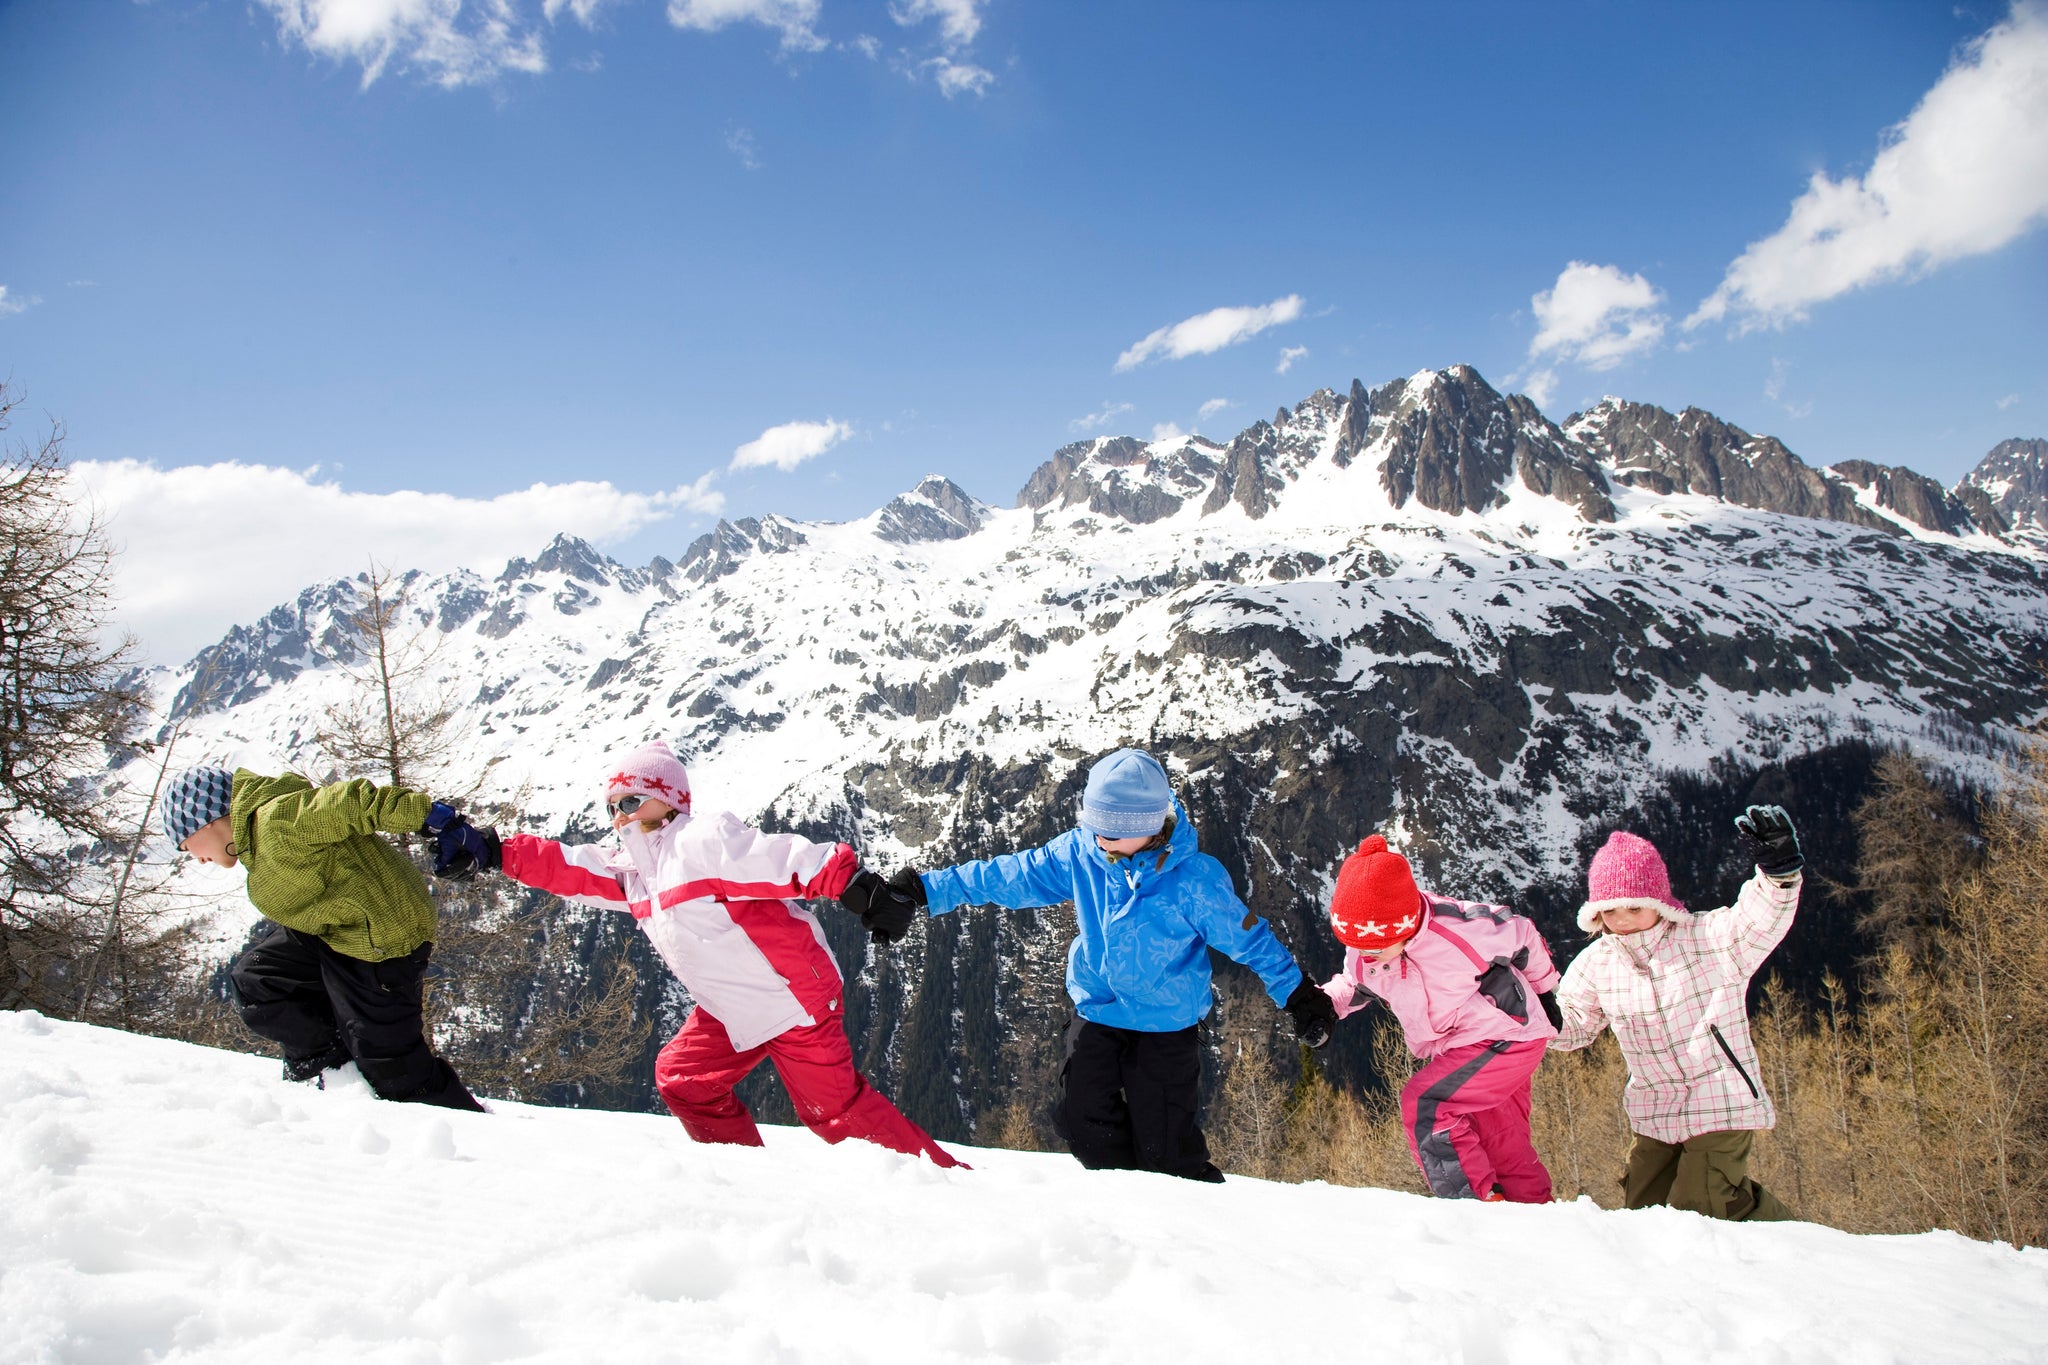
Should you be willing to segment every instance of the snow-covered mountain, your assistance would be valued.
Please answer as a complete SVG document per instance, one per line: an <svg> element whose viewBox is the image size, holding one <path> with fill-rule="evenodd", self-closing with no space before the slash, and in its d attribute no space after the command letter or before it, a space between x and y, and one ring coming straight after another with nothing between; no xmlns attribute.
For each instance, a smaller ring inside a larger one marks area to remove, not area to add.
<svg viewBox="0 0 2048 1365"><path fill-rule="evenodd" d="M345 1067L324 1091L281 1082L273 1062L11 1012L0 1015L0 1362L332 1363L433 1362L1153 1362L1230 1365L1344 1351L1411 1362L1843 1361L1921 1365L2037 1361L2048 1300L2048 1254L1953 1236L1860 1237L1809 1224L1730 1225L1667 1209L1603 1212L1589 1201L1538 1207L1435 1200L1393 1191L1231 1179L1217 1187L1135 1172L1086 1172L1065 1155L966 1149L973 1170L945 1170L855 1141L830 1148L805 1131L769 1127L763 1149L695 1145L668 1116L575 1112L496 1102L488 1115L382 1103Z"/></svg>
<svg viewBox="0 0 2048 1365"><path fill-rule="evenodd" d="M591 827L604 752L665 735L690 755L699 803L855 841L879 864L938 863L1045 839L1068 823L1089 761L1126 742L1166 756L1208 846L1315 968L1335 962L1318 908L1338 862L1366 831L1387 827L1445 890L1523 898L1578 877L1589 840L1688 783L1780 772L1770 791L1812 811L1844 799L1835 769L1786 762L1863 744L1904 744L1981 778L2001 745L2048 713L2048 559L2038 538L2013 531L2021 473L1976 474L1951 491L1909 470L1852 462L1825 470L1708 414L1609 400L1559 426L1462 365L1348 393L1324 389L1223 443L1094 439L1056 451L1008 508L990 507L938 475L866 518L836 525L769 518L722 522L675 560L628 568L566 538L492 578L465 572L410 583L415 623L442 643L435 669L461 705L462 765L496 795L520 791L531 828ZM911 946L906 976L871 965L859 1007L883 1013L870 1064L999 1086L997 1043L963 1023L987 996L1009 1009L1022 975L1058 970L1031 917L968 915L937 922ZM334 663L359 583L318 584L194 660L226 684L226 704L197 717L187 750L262 767L321 767L313 737L348 681ZM1691 859L1706 880L1726 869L1725 813L1709 808Z"/></svg>

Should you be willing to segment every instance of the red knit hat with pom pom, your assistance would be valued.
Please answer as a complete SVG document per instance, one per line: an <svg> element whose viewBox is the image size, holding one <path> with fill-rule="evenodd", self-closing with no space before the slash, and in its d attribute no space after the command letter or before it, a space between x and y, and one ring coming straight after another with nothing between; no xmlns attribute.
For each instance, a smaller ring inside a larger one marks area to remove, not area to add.
<svg viewBox="0 0 2048 1365"><path fill-rule="evenodd" d="M1422 921L1422 898L1407 859L1389 849L1383 836L1374 834L1367 837L1341 867L1328 911L1334 935L1347 946L1365 951L1378 951L1406 941L1418 932Z"/></svg>

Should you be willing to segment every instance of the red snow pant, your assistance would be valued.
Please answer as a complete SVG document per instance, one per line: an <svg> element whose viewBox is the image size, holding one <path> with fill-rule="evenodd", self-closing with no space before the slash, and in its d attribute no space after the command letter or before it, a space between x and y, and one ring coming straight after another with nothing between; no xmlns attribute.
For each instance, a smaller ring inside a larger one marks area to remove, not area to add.
<svg viewBox="0 0 2048 1365"><path fill-rule="evenodd" d="M1546 1054L1544 1040L1474 1044L1451 1049L1428 1061L1405 1085L1400 1098L1403 1121L1413 1155L1434 1195L1446 1198L1486 1198L1497 1188L1509 1202L1542 1203L1552 1199L1552 1181L1530 1139L1530 1078Z"/></svg>
<svg viewBox="0 0 2048 1365"><path fill-rule="evenodd" d="M732 1091L765 1057L772 1061L802 1122L830 1144L858 1137L909 1155L925 1155L942 1168L962 1165L870 1085L856 1068L838 1010L815 1025L794 1027L758 1046L736 1051L723 1024L700 1006L658 1055L655 1074L658 1093L692 1138L699 1142L759 1146L764 1144L752 1116Z"/></svg>

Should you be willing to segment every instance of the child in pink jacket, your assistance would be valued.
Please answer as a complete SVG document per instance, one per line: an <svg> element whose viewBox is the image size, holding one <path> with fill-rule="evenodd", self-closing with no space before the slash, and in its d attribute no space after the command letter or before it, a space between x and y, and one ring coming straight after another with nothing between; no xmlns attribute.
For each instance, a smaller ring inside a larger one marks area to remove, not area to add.
<svg viewBox="0 0 2048 1365"><path fill-rule="evenodd" d="M1343 971L1324 986L1341 1017L1356 1012L1377 996L1392 1009L1414 1054L1425 1062L1402 1089L1401 1110L1412 1153L1431 1191L1438 1197L1541 1203L1552 1198L1552 1182L1530 1139L1530 1079L1556 1032L1550 993L1559 977L1534 923L1500 906L1456 901L1419 890L1408 863L1376 834L1365 839L1341 869L1329 909L1334 933L1347 946Z"/></svg>
<svg viewBox="0 0 2048 1365"><path fill-rule="evenodd" d="M773 1062L802 1122L829 1143L856 1137L948 1167L960 1164L867 1082L855 1066L843 1022L844 984L815 914L801 901L836 898L861 917L877 941L892 941L906 933L917 909L860 865L851 847L763 832L724 812L693 818L687 770L665 744L656 741L609 760L604 795L617 835L608 844L571 846L525 834L490 843L486 861L514 880L586 904L630 913L695 1000L695 1009L656 1060L656 1087L666 1104L696 1141L760 1146L761 1134L733 1088L765 1059Z"/></svg>

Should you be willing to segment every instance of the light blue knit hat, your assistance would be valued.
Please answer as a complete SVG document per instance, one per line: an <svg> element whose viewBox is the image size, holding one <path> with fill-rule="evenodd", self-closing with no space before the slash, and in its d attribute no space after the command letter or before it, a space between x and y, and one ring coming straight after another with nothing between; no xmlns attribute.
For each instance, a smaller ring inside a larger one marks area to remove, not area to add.
<svg viewBox="0 0 2048 1365"><path fill-rule="evenodd" d="M1089 772L1078 821L1088 832L1114 839L1158 834L1172 810L1172 796L1165 770L1153 756L1139 749L1120 749L1096 763Z"/></svg>
<svg viewBox="0 0 2048 1365"><path fill-rule="evenodd" d="M226 770L214 767L194 767L179 772L168 781L162 799L162 816L165 833L175 847L180 846L198 829L229 814L232 790L232 775Z"/></svg>

